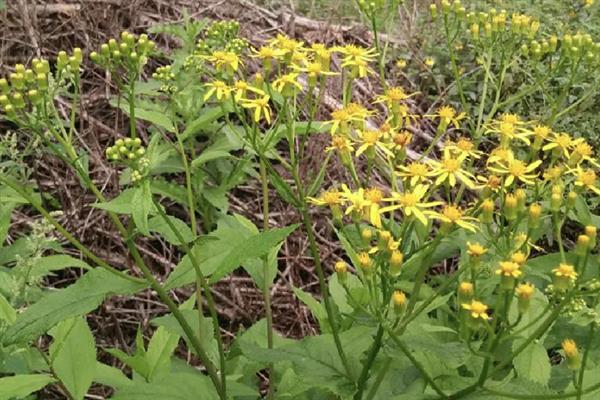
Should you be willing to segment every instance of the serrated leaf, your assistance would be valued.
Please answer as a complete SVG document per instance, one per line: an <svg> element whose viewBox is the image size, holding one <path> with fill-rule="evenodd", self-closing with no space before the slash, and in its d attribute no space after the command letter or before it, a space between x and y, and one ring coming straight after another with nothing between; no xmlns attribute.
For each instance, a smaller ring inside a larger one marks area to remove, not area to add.
<svg viewBox="0 0 600 400"><path fill-rule="evenodd" d="M40 301L34 304L18 315L16 322L6 332L3 338L3 344L8 345L26 342L36 338L61 321L77 316L83 315L93 310L109 295L122 295L134 293L146 287L146 284L133 282L102 269L97 268L87 273L76 282L65 289L58 290L47 295Z"/></svg>
<svg viewBox="0 0 600 400"><path fill-rule="evenodd" d="M162 216L158 216L148 219L148 231L160 234L165 240L174 245L182 245L178 235L174 233L170 225L166 222ZM191 228L186 223L180 219L172 216L166 216L183 239L185 243L190 243L194 238Z"/></svg>
<svg viewBox="0 0 600 400"><path fill-rule="evenodd" d="M54 382L53 378L47 375L37 374L32 374L28 375L19 375L0 378L0 400L8 400L25 397L41 389L50 383Z"/></svg>
<svg viewBox="0 0 600 400"><path fill-rule="evenodd" d="M528 346L519 354L513 359L513 364L519 377L538 383L545 386L548 384L551 373L551 364L546 350L541 342L533 342ZM523 343L518 340L513 343L513 349L518 347Z"/></svg>
<svg viewBox="0 0 600 400"><path fill-rule="evenodd" d="M223 259L221 263L210 277L210 283L215 283L227 275L240 265L246 260L264 256L275 246L284 239L300 225L298 223L284 228L275 229L259 233L248 238L233 248L229 254Z"/></svg>
<svg viewBox="0 0 600 400"><path fill-rule="evenodd" d="M51 333L54 338L49 350L50 358L52 367L57 377L66 388L75 400L82 400L91 386L96 373L96 351L94 338L87 324L83 318L80 317L69 320L63 321L53 329Z"/></svg>

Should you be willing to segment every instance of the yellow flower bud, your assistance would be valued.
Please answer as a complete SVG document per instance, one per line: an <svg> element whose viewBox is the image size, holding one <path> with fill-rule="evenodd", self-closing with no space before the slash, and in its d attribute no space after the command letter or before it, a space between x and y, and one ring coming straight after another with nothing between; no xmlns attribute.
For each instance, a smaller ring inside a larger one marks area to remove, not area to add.
<svg viewBox="0 0 600 400"><path fill-rule="evenodd" d="M580 235L579 234L578 239L576 244L575 253L580 256L585 256L589 249L591 240L589 236L585 235Z"/></svg>
<svg viewBox="0 0 600 400"><path fill-rule="evenodd" d="M562 198L561 194L557 193L552 193L551 198L551 210L554 212L558 212L560 209L562 202Z"/></svg>
<svg viewBox="0 0 600 400"><path fill-rule="evenodd" d="M364 242L369 244L372 238L373 234L372 230L368 228L364 228L361 232L361 236Z"/></svg>
<svg viewBox="0 0 600 400"><path fill-rule="evenodd" d="M527 312L530 306L531 300L535 292L535 286L529 283L525 283L517 286L515 292L518 297L518 308L520 313L524 313Z"/></svg>
<svg viewBox="0 0 600 400"><path fill-rule="evenodd" d="M393 293L392 298L396 314L400 314L403 313L406 308L406 304L407 300L405 293L399 290L397 290Z"/></svg>
<svg viewBox="0 0 600 400"><path fill-rule="evenodd" d="M368 253L366 252L362 252L358 254L358 260L361 268L363 272L366 276L370 275L372 272L373 264L372 266L372 261Z"/></svg>
<svg viewBox="0 0 600 400"><path fill-rule="evenodd" d="M590 239L590 249L592 249L596 246L597 228L594 226L589 225L585 227L585 233Z"/></svg>
<svg viewBox="0 0 600 400"><path fill-rule="evenodd" d="M458 299L459 303L468 303L473 299L474 293L474 285L470 282L464 281L459 283L458 288Z"/></svg>
<svg viewBox="0 0 600 400"><path fill-rule="evenodd" d="M493 221L494 201L490 199L487 199L482 202L481 207L481 211L480 220L482 223L491 224Z"/></svg>
<svg viewBox="0 0 600 400"><path fill-rule="evenodd" d="M342 283L346 282L347 278L347 267L348 269L347 263L341 260L335 263L335 269L338 279L339 282Z"/></svg>
<svg viewBox="0 0 600 400"><path fill-rule="evenodd" d="M540 220L542 212L542 208L539 204L535 203L530 205L529 210L529 215L528 224L531 229L534 229L538 227L540 223Z"/></svg>
<svg viewBox="0 0 600 400"><path fill-rule="evenodd" d="M569 208L573 208L577 199L578 196L576 192L570 191L567 196L567 205Z"/></svg>
<svg viewBox="0 0 600 400"><path fill-rule="evenodd" d="M398 250L393 250L390 256L389 262L390 264L390 272L393 277L398 276L400 273L400 268L402 265L404 258L403 254Z"/></svg>
<svg viewBox="0 0 600 400"><path fill-rule="evenodd" d="M567 364L569 369L574 370L578 370L580 366L580 359L578 351L576 342L571 339L565 339L561 344L564 353L567 360Z"/></svg>
<svg viewBox="0 0 600 400"><path fill-rule="evenodd" d="M515 220L517 217L517 211L518 201L516 196L512 194L507 194L505 198L503 212L504 210L504 216L508 221Z"/></svg>

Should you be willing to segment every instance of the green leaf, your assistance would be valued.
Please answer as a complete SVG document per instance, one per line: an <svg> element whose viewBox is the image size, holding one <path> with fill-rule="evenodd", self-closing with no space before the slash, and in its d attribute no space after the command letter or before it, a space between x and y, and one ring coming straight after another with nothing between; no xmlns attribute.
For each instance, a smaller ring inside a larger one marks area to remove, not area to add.
<svg viewBox="0 0 600 400"><path fill-rule="evenodd" d="M133 381L126 377L124 373L117 368L98 362L96 364L96 372L95 376L94 381L103 385L112 387L117 389L126 386L133 384Z"/></svg>
<svg viewBox="0 0 600 400"><path fill-rule="evenodd" d="M213 150L209 148L205 150L196 158L192 161L191 166L193 170L200 167L204 164L210 161L222 158L230 157L232 155L228 151L216 149L217 150Z"/></svg>
<svg viewBox="0 0 600 400"><path fill-rule="evenodd" d="M300 225L298 223L284 228L274 229L254 235L245 240L232 249L230 253L225 257L221 263L210 277L210 283L215 283L227 275L239 266L246 260L264 256L275 246L284 239Z"/></svg>
<svg viewBox="0 0 600 400"><path fill-rule="evenodd" d="M189 123L184 130L181 135L181 139L185 141L186 140L202 131L206 127L218 119L223 115L223 111L220 106L218 107L212 107L204 108L201 112L200 117Z"/></svg>
<svg viewBox="0 0 600 400"><path fill-rule="evenodd" d="M166 222L162 216L157 216L149 219L148 226L149 231L157 233L170 243L174 245L182 245L182 244L178 236L173 231L170 225ZM166 216L186 243L190 243L194 238L193 234L190 227L185 222L178 218L171 216Z"/></svg>
<svg viewBox="0 0 600 400"><path fill-rule="evenodd" d="M119 389L116 394L110 399L115 400L214 400L219 398L219 397L208 377L199 373L194 374L190 373L174 373L167 376L161 381L149 383L139 382Z"/></svg>
<svg viewBox="0 0 600 400"><path fill-rule="evenodd" d="M161 112L157 110L150 110L142 108L139 103L136 103L135 114L135 118L150 122L154 125L163 129L169 132L175 132L174 122L167 116L165 112ZM115 107L118 106L125 114L129 116L130 111L128 102L124 102L122 101L119 105L115 99L111 99L110 102L111 106Z"/></svg>
<svg viewBox="0 0 600 400"><path fill-rule="evenodd" d="M33 374L29 375L20 375L0 378L0 400L8 400L25 397L41 389L50 383L54 382L53 378L47 375L37 374Z"/></svg>
<svg viewBox="0 0 600 400"><path fill-rule="evenodd" d="M164 327L159 327L154 333L148 345L148 349L146 353L146 358L149 368L149 373L146 379L151 382L166 375L171 371L171 357L179 342L180 337L179 333L174 333L169 331Z"/></svg>
<svg viewBox="0 0 600 400"><path fill-rule="evenodd" d="M53 329L51 333L54 338L49 350L50 358L52 367L57 377L71 394L75 400L82 400L86 394L93 381L96 371L96 351L94 338L87 324L83 318L79 317L62 322Z"/></svg>
<svg viewBox="0 0 600 400"><path fill-rule="evenodd" d="M303 303L309 308L311 312L319 322L320 329L324 332L329 332L331 331L329 322L327 317L327 313L323 304L322 304L310 294L306 292L299 288L293 288L294 293L299 300Z"/></svg>
<svg viewBox="0 0 600 400"><path fill-rule="evenodd" d="M3 338L3 343L7 345L26 342L37 338L53 326L62 321L73 317L83 315L93 310L109 295L122 295L135 293L148 285L141 283L136 283L97 267L83 276L75 283L65 289L58 290L47 295L40 301L34 304L18 315L17 320L6 332Z"/></svg>
<svg viewBox="0 0 600 400"><path fill-rule="evenodd" d="M69 268L81 268L87 270L93 269L85 262L81 260L65 254L59 254L39 258L33 262L32 270L33 268L38 274L45 275L51 272Z"/></svg>
<svg viewBox="0 0 600 400"><path fill-rule="evenodd" d="M137 187L132 199L132 216L137 228L142 235L146 236L150 236L148 220L150 213L152 212L153 206L152 194L150 188L149 181L145 181L141 186Z"/></svg>
<svg viewBox="0 0 600 400"><path fill-rule="evenodd" d="M266 275L265 272L265 259L251 259L244 262L242 266L246 271L251 276L258 288L264 288L265 284L270 287L273 283L278 271L278 255L283 243L280 243L270 250L266 262Z"/></svg>
<svg viewBox="0 0 600 400"><path fill-rule="evenodd" d="M132 215L132 206L133 198L136 192L136 188L128 188L121 192L118 196L111 200L107 202L103 203L99 203L93 204L93 207L101 209L119 214L123 214Z"/></svg>
<svg viewBox="0 0 600 400"><path fill-rule="evenodd" d="M519 377L547 386L551 373L551 364L546 350L541 342L533 342L514 358L513 364ZM513 350L521 345L523 341L517 340L513 343Z"/></svg>
<svg viewBox="0 0 600 400"><path fill-rule="evenodd" d="M15 323L16 319L16 311L10 304L6 298L0 293L0 321L4 321L11 325Z"/></svg>
<svg viewBox="0 0 600 400"><path fill-rule="evenodd" d="M201 343L212 362L218 362L219 356L217 344L214 334L212 319L207 317L203 319L201 324L199 324L199 315L197 310L191 309L182 309L182 313L185 319L194 330L197 333L198 326L202 328L198 335ZM169 332L179 335L187 340L185 333L178 322L172 314L168 314L161 317L156 318L152 320L152 324L160 327L164 327ZM189 348L193 348L192 346L188 346Z"/></svg>

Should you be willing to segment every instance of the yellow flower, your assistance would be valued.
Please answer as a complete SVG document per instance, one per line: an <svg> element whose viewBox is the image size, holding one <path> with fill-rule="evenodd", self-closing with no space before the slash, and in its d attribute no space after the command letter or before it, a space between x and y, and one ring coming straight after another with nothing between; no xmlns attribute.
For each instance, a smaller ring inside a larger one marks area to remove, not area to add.
<svg viewBox="0 0 600 400"><path fill-rule="evenodd" d="M247 92L251 92L256 94L260 96L264 96L265 95L264 91L253 86L242 80L239 80L234 83L234 88L235 92L234 97L235 101L238 102L244 97L246 96Z"/></svg>
<svg viewBox="0 0 600 400"><path fill-rule="evenodd" d="M439 185L447 181L452 188L459 180L465 184L468 188L473 189L476 187L473 181L475 178L471 173L461 168L462 164L466 157L462 155L455 156L451 154L450 149L444 149L443 159L439 161L432 160L428 162L433 166L433 169L429 176L436 177L435 185Z"/></svg>
<svg viewBox="0 0 600 400"><path fill-rule="evenodd" d="M476 186L477 189L487 190L495 194L502 186L502 182L501 178L495 175L489 175L488 177L482 176L478 176L477 179L481 184Z"/></svg>
<svg viewBox="0 0 600 400"><path fill-rule="evenodd" d="M552 271L556 277L562 277L567 278L571 280L575 280L576 279L578 275L573 266L573 265L568 264L564 263L560 263L558 267L552 270Z"/></svg>
<svg viewBox="0 0 600 400"><path fill-rule="evenodd" d="M526 263L528 256L524 253L520 251L517 251L517 252L511 255L511 261L521 266Z"/></svg>
<svg viewBox="0 0 600 400"><path fill-rule="evenodd" d="M386 103L387 107L391 109L397 105L398 105L403 101L413 96L415 94L407 94L402 87L389 87L383 95L379 95L374 103Z"/></svg>
<svg viewBox="0 0 600 400"><path fill-rule="evenodd" d="M287 36L282 34L278 34L275 38L271 39L269 43L272 47L283 51L283 54L286 55L300 53L304 50L304 46L303 42L292 39Z"/></svg>
<svg viewBox="0 0 600 400"><path fill-rule="evenodd" d="M481 302L474 299L470 304L464 303L462 304L462 308L469 311L472 318L477 319L487 320L490 318L487 312L488 306Z"/></svg>
<svg viewBox="0 0 600 400"><path fill-rule="evenodd" d="M331 125L330 132L333 136L341 128L343 133L346 133L346 128L355 117L345 108L344 108L333 111L331 115L332 120L328 121Z"/></svg>
<svg viewBox="0 0 600 400"><path fill-rule="evenodd" d="M205 95L203 100L206 101L215 95L218 101L227 100L232 90L233 89L222 81L217 80L208 84L204 85L209 88L209 89Z"/></svg>
<svg viewBox="0 0 600 400"><path fill-rule="evenodd" d="M353 212L360 214L362 214L364 207L368 205L368 201L365 198L364 193L364 189L360 188L356 191L350 190L348 186L342 183L342 197L351 204L346 208L345 214L347 215Z"/></svg>
<svg viewBox="0 0 600 400"><path fill-rule="evenodd" d="M424 226L428 222L427 218L423 212L423 210L443 204L439 201L433 202L422 201L428 190L428 186L419 184L410 192L400 193L392 192L391 197L383 200L397 203L397 204L381 208L380 212L383 213L399 209L401 209L405 216L409 217L409 216L414 215Z"/></svg>
<svg viewBox="0 0 600 400"><path fill-rule="evenodd" d="M466 118L466 113L462 112L457 114L455 109L449 106L441 106L433 117L439 118L441 124L444 128L451 124L453 124L457 130L460 126L460 121Z"/></svg>
<svg viewBox="0 0 600 400"><path fill-rule="evenodd" d="M214 51L210 56L206 56L209 62L211 62L218 71L225 70L229 72L233 72L237 71L241 62L238 55L232 52L228 51Z"/></svg>
<svg viewBox="0 0 600 400"><path fill-rule="evenodd" d="M465 216L462 210L458 206L452 205L445 205L440 213L428 211L425 212L426 214L431 216L436 219L440 220L444 224L452 225L455 224L467 230L472 232L476 232L477 228L471 221L477 221L476 218Z"/></svg>
<svg viewBox="0 0 600 400"><path fill-rule="evenodd" d="M424 64L428 67L430 68L434 66L435 64L435 60L433 58L429 57L424 59Z"/></svg>
<svg viewBox="0 0 600 400"><path fill-rule="evenodd" d="M504 261L499 263L499 268L495 271L497 275L501 275L506 277L517 278L522 274L519 264L511 261Z"/></svg>
<svg viewBox="0 0 600 400"><path fill-rule="evenodd" d="M583 187L595 193L596 194L600 195L600 189L597 185L597 176L594 170L588 169L577 168L577 169L568 171L573 174L576 175L575 186Z"/></svg>
<svg viewBox="0 0 600 400"><path fill-rule="evenodd" d="M578 356L578 352L577 345L575 341L571 339L566 339L562 341L561 346L567 358L574 358Z"/></svg>
<svg viewBox="0 0 600 400"><path fill-rule="evenodd" d="M545 170L543 174L543 178L548 181L556 181L560 179L563 176L564 170L563 166L558 165L560 166L555 166Z"/></svg>
<svg viewBox="0 0 600 400"><path fill-rule="evenodd" d="M341 67L345 68L349 68L359 77L366 77L369 71L368 67L368 63L373 61L377 55L375 49L368 49L353 45L347 45L342 47L335 47L335 50L343 55Z"/></svg>
<svg viewBox="0 0 600 400"><path fill-rule="evenodd" d="M364 195L366 203L363 209L363 215L368 216L368 220L377 228L381 228L380 204L382 202L384 195L380 189L376 188L370 188L364 191Z"/></svg>
<svg viewBox="0 0 600 400"><path fill-rule="evenodd" d="M487 253L488 249L478 243L473 243L467 242L467 253L472 257L480 257Z"/></svg>
<svg viewBox="0 0 600 400"><path fill-rule="evenodd" d="M530 146L529 136L533 135L533 132L527 128L525 122L521 121L519 117L513 114L503 114L499 119L491 122L487 127L485 133L494 133L499 135L501 139L501 147L505 149L512 140L519 140Z"/></svg>
<svg viewBox="0 0 600 400"><path fill-rule="evenodd" d="M358 130L357 133L359 140L357 141L360 145L356 151L356 155L359 156L366 151L370 151L374 152L378 148L386 154L391 157L393 157L393 153L389 149L386 144L381 141L382 133L378 130ZM369 153L373 155L375 153Z"/></svg>
<svg viewBox="0 0 600 400"><path fill-rule="evenodd" d="M471 140L467 138L460 138L455 142L450 142L446 143L445 147L450 148L451 152L455 153L459 155L463 155L466 157L471 157L475 159L479 159L483 153L475 148L475 144Z"/></svg>
<svg viewBox="0 0 600 400"><path fill-rule="evenodd" d="M251 57L260 59L268 62L275 61L283 57L287 53L281 49L276 49L272 47L268 46L263 46L257 50L253 48L252 51Z"/></svg>
<svg viewBox="0 0 600 400"><path fill-rule="evenodd" d="M325 69L321 62L310 62L305 67L293 66L298 71L306 73L309 78L315 79L322 76L332 76L339 75L339 73L333 72Z"/></svg>
<svg viewBox="0 0 600 400"><path fill-rule="evenodd" d="M340 135L333 135L331 141L331 146L327 147L325 151L331 151L336 150L341 153L350 152L354 151L353 145L347 137Z"/></svg>
<svg viewBox="0 0 600 400"><path fill-rule="evenodd" d="M273 86L278 92L283 93L288 90L293 91L298 90L302 90L302 86L297 79L300 74L293 72L283 75L279 76L278 78L273 81Z"/></svg>
<svg viewBox="0 0 600 400"><path fill-rule="evenodd" d="M253 119L257 124L263 117L270 125L271 121L271 109L269 103L271 96L265 95L260 98L256 99L242 99L242 107L250 109L254 109L254 114Z"/></svg>
<svg viewBox="0 0 600 400"><path fill-rule="evenodd" d="M428 165L420 162L413 162L405 166L403 164L397 168L400 170L395 173L401 177L406 179L410 184L410 186L414 186L418 183L427 183L430 170Z"/></svg>
<svg viewBox="0 0 600 400"><path fill-rule="evenodd" d="M408 131L404 130L404 131L393 133L391 139L390 148L395 151L400 151L406 148L412 142L413 134Z"/></svg>
<svg viewBox="0 0 600 400"><path fill-rule="evenodd" d="M571 148L575 142L568 133L554 133L549 140L550 143L546 144L542 149L544 151L555 150L561 153L565 158L569 159L569 152Z"/></svg>
<svg viewBox="0 0 600 400"><path fill-rule="evenodd" d="M343 200L340 191L328 190L321 193L321 195L317 198L311 197L307 197L307 200L311 203L320 206L327 206L331 207L333 206L342 204Z"/></svg>
<svg viewBox="0 0 600 400"><path fill-rule="evenodd" d="M535 184L534 180L538 174L532 172L541 164L542 160L538 160L528 165L523 161L515 159L512 153L509 153L508 159L505 161L499 161L496 166L487 166L490 171L500 175L506 175L504 186L509 187L514 181L519 181L523 183L531 185Z"/></svg>
<svg viewBox="0 0 600 400"><path fill-rule="evenodd" d="M533 296L535 292L535 286L530 283L522 283L524 284L520 284L516 287L515 292L520 299L530 300Z"/></svg>

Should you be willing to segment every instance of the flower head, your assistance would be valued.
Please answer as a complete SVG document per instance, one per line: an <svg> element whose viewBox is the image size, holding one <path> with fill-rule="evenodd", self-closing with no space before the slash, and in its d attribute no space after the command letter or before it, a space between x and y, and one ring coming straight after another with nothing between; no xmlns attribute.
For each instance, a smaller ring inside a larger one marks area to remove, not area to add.
<svg viewBox="0 0 600 400"><path fill-rule="evenodd" d="M475 319L487 320L490 318L487 312L488 306L481 302L476 300L472 300L471 303L462 303L462 308L469 311L472 318Z"/></svg>

